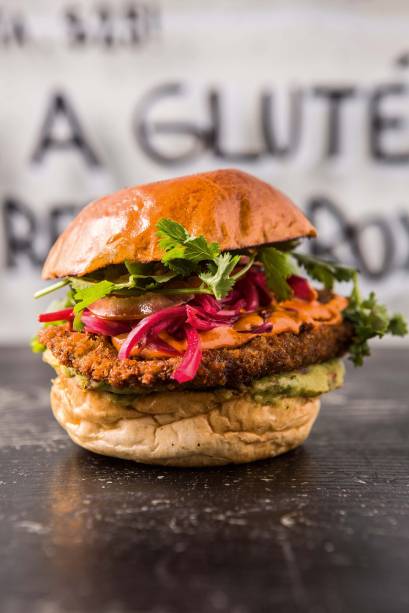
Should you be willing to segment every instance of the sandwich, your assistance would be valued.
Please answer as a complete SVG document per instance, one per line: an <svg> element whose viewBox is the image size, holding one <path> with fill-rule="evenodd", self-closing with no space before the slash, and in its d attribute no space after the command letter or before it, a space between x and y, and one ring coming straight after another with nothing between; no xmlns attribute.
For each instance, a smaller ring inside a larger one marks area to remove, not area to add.
<svg viewBox="0 0 409 613"><path fill-rule="evenodd" d="M56 419L75 443L96 453L152 464L193 467L247 462L272 457L295 448L305 441L319 412L321 395L342 386L344 375L343 356L347 354L357 366L369 355L368 339L390 334L403 336L408 330L402 315L389 315L387 309L378 303L374 294L363 299L359 287L357 270L339 263L314 257L299 246L302 240L316 237L316 229L287 196L258 178L231 168L126 188L88 204L59 236L43 266L43 279L55 281L35 295L41 297L57 290L64 296L39 315L41 327L31 345L56 372L51 389L51 406ZM338 284L345 284L346 292L337 293Z"/></svg>

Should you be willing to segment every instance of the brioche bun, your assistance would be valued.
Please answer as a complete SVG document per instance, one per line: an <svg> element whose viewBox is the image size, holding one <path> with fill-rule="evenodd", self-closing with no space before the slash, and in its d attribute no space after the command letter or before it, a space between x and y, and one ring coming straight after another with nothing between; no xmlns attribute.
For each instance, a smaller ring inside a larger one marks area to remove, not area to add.
<svg viewBox="0 0 409 613"><path fill-rule="evenodd" d="M320 403L319 398L280 397L275 404L258 404L248 393L238 394L224 389L210 392L188 391L159 392L141 396L119 396L111 393L81 389L73 378L67 378L61 375L53 381L51 392L51 406L57 420L75 443L93 452L143 463L184 467L192 467L242 463L268 458L284 453L302 444L307 437L318 414Z"/></svg>
<svg viewBox="0 0 409 613"><path fill-rule="evenodd" d="M93 202L84 208L61 235L52 248L46 260L42 273L44 279L84 275L109 265L123 263L126 259L143 263L160 260L162 255L156 234L156 224L163 216L183 224L189 233L196 236L204 235L208 241L214 241L218 243L222 251L238 249L299 238L316 236L316 230L297 207L281 192L253 176L235 169L225 169L127 188Z"/></svg>

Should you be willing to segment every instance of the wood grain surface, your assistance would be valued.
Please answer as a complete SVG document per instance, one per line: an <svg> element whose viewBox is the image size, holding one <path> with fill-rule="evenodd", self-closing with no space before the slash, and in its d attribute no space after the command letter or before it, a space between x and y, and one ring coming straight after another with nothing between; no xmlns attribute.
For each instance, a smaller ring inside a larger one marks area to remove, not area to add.
<svg viewBox="0 0 409 613"><path fill-rule="evenodd" d="M0 354L0 609L2 613L98 612L103 613L261 613L273 611L324 613L406 613L409 609L409 364L406 350L378 349L363 370L350 369L345 389L326 397L312 436L302 448L276 459L245 466L197 470L153 468L100 457L76 448L53 420L47 401L51 370L26 349L2 348Z"/></svg>

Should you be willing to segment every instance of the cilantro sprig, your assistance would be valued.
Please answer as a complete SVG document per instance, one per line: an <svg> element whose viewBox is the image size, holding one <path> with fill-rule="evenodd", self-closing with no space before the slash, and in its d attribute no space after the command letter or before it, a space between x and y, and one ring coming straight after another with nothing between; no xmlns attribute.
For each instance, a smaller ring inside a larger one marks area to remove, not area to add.
<svg viewBox="0 0 409 613"><path fill-rule="evenodd" d="M199 278L210 288L217 299L225 297L230 291L236 282L236 278L230 275L240 260L240 255L231 256L228 252L227 253L219 254L208 264L208 270L199 274Z"/></svg>
<svg viewBox="0 0 409 613"><path fill-rule="evenodd" d="M218 243L210 243L202 236L194 237L190 236L184 227L180 224L170 219L162 218L157 224L157 235L160 239L159 244L165 253L161 261L171 267L177 264L176 260L183 260L195 264L205 261L214 261L220 254Z"/></svg>
<svg viewBox="0 0 409 613"><path fill-rule="evenodd" d="M322 283L326 289L331 289L334 287L335 281L344 282L353 281L356 277L357 272L355 268L346 266L335 262L319 258L306 254L294 252L292 255L298 264L306 270L310 277Z"/></svg>
<svg viewBox="0 0 409 613"><path fill-rule="evenodd" d="M370 348L368 342L370 339L376 337L381 338L387 334L404 337L408 332L407 322L401 314L390 315L385 305L378 303L374 292L371 292L367 298L362 298L358 283L358 276L356 272L353 281L353 289L350 297L348 306L344 312L344 317L352 323L354 328L354 333L353 342L349 349L350 357L353 362L356 366L361 366L365 357L370 356Z"/></svg>
<svg viewBox="0 0 409 613"><path fill-rule="evenodd" d="M202 280L202 286L194 290L197 294L197 289L203 293L212 293L218 299L225 297L233 287L238 277L231 274L242 257L238 254L234 255L228 252L222 254L217 243L209 243L204 236L192 237L181 224L169 219L163 218L157 224L157 234L160 240L159 245L165 252L161 262L184 277L195 273Z"/></svg>

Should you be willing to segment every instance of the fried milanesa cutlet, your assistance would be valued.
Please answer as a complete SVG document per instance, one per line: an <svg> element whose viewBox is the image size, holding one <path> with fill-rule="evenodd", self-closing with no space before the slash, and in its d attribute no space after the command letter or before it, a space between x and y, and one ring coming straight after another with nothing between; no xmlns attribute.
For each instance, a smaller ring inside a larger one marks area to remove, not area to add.
<svg viewBox="0 0 409 613"><path fill-rule="evenodd" d="M320 324L316 327L303 329L300 334L284 333L273 336L257 336L238 348L221 348L204 351L200 367L194 380L183 387L191 389L222 387L236 388L253 380L270 374L288 372L309 365L325 361L345 353L351 341L353 330L350 324L344 322L337 325ZM117 353L110 340L105 337L70 330L69 325L47 327L40 331L39 339L49 349L60 364L73 368L80 374L94 381L102 381L114 387L134 388L136 393L166 387L173 389L176 385L171 376L180 361L177 357L150 360L134 359L119 360Z"/></svg>

